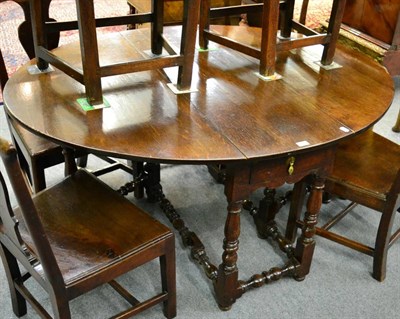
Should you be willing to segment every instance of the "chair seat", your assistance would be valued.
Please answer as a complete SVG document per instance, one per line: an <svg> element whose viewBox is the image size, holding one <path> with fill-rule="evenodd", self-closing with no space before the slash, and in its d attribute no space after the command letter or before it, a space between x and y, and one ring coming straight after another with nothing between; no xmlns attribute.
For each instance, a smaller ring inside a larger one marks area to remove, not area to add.
<svg viewBox="0 0 400 319"><path fill-rule="evenodd" d="M370 130L340 144L336 154L334 169L332 173L328 178L326 182L326 190L335 194L341 197L348 198L347 193L351 187L351 191L353 200L363 205L380 211L382 201L390 191L400 167L400 146ZM364 196L367 192L368 196Z"/></svg>
<svg viewBox="0 0 400 319"><path fill-rule="evenodd" d="M25 145L29 153L33 156L38 156L52 150L60 152L61 148L60 146L46 139L32 133L23 127L18 122L13 119L9 117L10 124L17 133L21 138Z"/></svg>
<svg viewBox="0 0 400 319"><path fill-rule="evenodd" d="M75 174L67 178L57 185L37 194L33 199L42 223L47 233L50 244L63 276L66 285L72 285L82 277L98 271L103 268L110 270L112 265L118 263L140 251L165 238L173 235L168 228L144 212L113 190L84 170L80 170ZM21 235L31 251L36 255L36 250L26 230L22 231L24 227L20 225ZM22 221L20 211L15 211L16 216ZM88 199L82 206L82 198ZM156 252L154 258L159 255Z"/></svg>

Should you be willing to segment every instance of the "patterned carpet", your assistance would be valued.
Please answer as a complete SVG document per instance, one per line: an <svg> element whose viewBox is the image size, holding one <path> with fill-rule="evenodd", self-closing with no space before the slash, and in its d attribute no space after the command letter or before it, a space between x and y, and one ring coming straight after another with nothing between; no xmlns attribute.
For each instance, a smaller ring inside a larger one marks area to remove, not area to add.
<svg viewBox="0 0 400 319"><path fill-rule="evenodd" d="M28 59L18 40L17 31L19 25L24 19L22 10L18 4L12 1L5 1L0 4L0 47L3 53L8 73L12 74L19 66L28 61ZM329 16L332 0L311 0L309 6L307 21L307 25L313 28L318 27L320 21L326 20ZM120 15L128 13L128 6L125 0L94 0L96 16L101 17ZM52 0L50 10L50 16L58 21L76 20L75 0ZM62 32L61 36L60 45L79 40L76 31L68 31ZM106 28L99 29L98 34L120 30L124 28L122 25L118 27ZM295 16L298 17L302 1L296 1L296 5ZM2 100L0 91L0 101Z"/></svg>

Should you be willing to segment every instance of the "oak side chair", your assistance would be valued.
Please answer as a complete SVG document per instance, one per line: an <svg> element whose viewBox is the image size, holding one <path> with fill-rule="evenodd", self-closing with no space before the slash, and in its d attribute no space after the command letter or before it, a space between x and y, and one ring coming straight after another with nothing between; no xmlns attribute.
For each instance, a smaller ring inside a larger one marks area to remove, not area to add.
<svg viewBox="0 0 400 319"><path fill-rule="evenodd" d="M335 157L333 173L327 179L325 185L325 191L337 197L350 200L351 204L332 218L322 226L317 227L316 233L323 237L373 257L373 277L379 281L384 281L386 274L386 265L388 249L400 236L400 228L392 233L392 228L397 209L400 205L400 145L393 142L383 137L369 129L369 130L339 144ZM332 227L344 218L356 205L362 205L380 213L381 215L374 246L372 247L348 238L332 231ZM296 227L300 227L301 206L290 211L286 234L287 238L293 241L296 235ZM305 183L296 189L293 194L305 192Z"/></svg>
<svg viewBox="0 0 400 319"><path fill-rule="evenodd" d="M31 195L18 163L16 149L4 139L0 137L0 153L19 207L12 209L6 183L0 171L0 253L9 285L13 310L17 318L27 313L27 300L42 318L52 318L66 319L71 318L69 301L108 282L131 306L112 318L128 318L159 303L163 303L164 315L168 318L176 317L176 287L174 235L168 228L150 216L84 169L76 170L75 160L67 155L66 160L71 174L58 184L42 191L35 195ZM161 291L154 296L141 302L117 282L116 278L136 268L159 257L161 276ZM37 281L48 294L52 306L53 318L44 308L24 283L30 278Z"/></svg>
<svg viewBox="0 0 400 319"><path fill-rule="evenodd" d="M332 9L328 27L326 33L320 33L305 26L305 17L307 9L308 1L303 5L300 20L296 21L293 19L295 0L265 0L250 4L245 4L237 6L231 6L220 8L210 8L210 0L201 0L201 4L199 24L199 44L202 49L208 49L209 40L218 43L260 60L260 64L259 71L260 75L272 79L277 78L275 71L275 63L277 52L290 50L311 45L322 44L324 48L321 60L321 66L328 68L332 66L336 44L338 38L346 0L333 0ZM262 12L261 25L261 42L258 47L245 44L229 38L229 36L219 34L210 27L210 19L213 18L248 13L257 13ZM297 30L297 34L292 32Z"/></svg>

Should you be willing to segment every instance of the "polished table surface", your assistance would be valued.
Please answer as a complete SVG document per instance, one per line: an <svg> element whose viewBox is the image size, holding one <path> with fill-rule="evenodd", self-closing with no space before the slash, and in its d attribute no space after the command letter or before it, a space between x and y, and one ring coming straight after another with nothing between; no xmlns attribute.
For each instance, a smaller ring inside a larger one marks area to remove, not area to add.
<svg viewBox="0 0 400 319"><path fill-rule="evenodd" d="M264 81L257 76L258 66L257 60L214 44L215 49L196 53L192 86L197 92L175 95L167 86L169 76L174 80L175 69L149 71L103 78L103 95L112 107L85 112L75 101L85 96L83 86L57 70L46 74L30 75L27 71L27 65L18 70L6 84L4 99L8 114L32 132L52 140L66 147L81 148L95 153L151 163L225 164L227 175L225 186L228 208L224 234L222 261L218 268L210 262L199 239L189 232L193 256L203 267L208 277L213 281L217 302L222 309L227 309L246 291L278 279L284 275L290 275L301 281L309 272L315 244L313 237L322 197L324 178L332 168L335 148L338 142L368 128L380 119L390 105L394 92L392 79L380 65L358 52L339 46L334 60L343 67L330 70L321 69L316 62L321 58L322 47L314 46L278 54L276 70L283 78L276 81ZM311 174L314 178L311 182L311 193L308 199L302 232L294 248L290 247L276 229L273 219L275 213L267 207L268 198L254 217L260 236L277 238L290 261L281 268L272 268L245 281L239 280L237 267L240 227L240 210L251 192L261 187L266 187L266 197L271 195L270 190L286 183L296 183L291 206L301 205L304 197L303 179ZM100 40L101 63L108 64L141 57L149 48L145 28L116 34ZM220 33L251 45L258 43L260 30L251 28L214 26ZM53 51L72 64L79 65L80 57L78 44L71 44ZM165 29L165 35L172 43L179 44L175 27ZM174 227L183 227L178 215L173 213Z"/></svg>
<svg viewBox="0 0 400 319"><path fill-rule="evenodd" d="M258 66L255 60L227 49L221 49L198 54L194 68L193 85L199 91L191 94L176 95L166 87L168 80L160 71L143 72L103 78L103 94L112 107L96 111L85 112L75 103L76 99L84 96L83 88L79 83L57 71L48 74L30 75L24 66L12 76L4 93L4 100L10 115L34 132L60 143L127 158L150 159L162 161L182 162L231 161L256 160L308 149L335 142L349 134L363 130L379 119L389 106L393 95L393 84L391 79L379 65L355 51L339 49L335 61L344 67L334 70L320 70L314 62L320 59L319 46L302 49L298 53L281 54L278 58L277 72L284 77L279 81L265 82L255 75ZM125 61L139 55L132 44L133 39L143 37L144 30L113 35L100 44L101 59L106 65L113 61ZM72 63L79 63L79 52L78 43L54 51ZM305 141L309 144L301 147L296 143ZM253 39L255 35L246 34L246 38ZM348 128L350 133L342 131L342 127ZM176 40L173 33L166 34ZM238 28L228 28L232 33Z"/></svg>

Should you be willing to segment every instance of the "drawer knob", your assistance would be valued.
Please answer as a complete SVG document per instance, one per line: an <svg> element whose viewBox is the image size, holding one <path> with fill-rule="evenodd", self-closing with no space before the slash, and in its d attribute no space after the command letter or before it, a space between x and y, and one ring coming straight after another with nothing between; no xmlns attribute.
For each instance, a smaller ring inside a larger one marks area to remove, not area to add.
<svg viewBox="0 0 400 319"><path fill-rule="evenodd" d="M294 169L295 157L290 157L288 160L288 166L289 164L288 170L288 174L291 175L294 173Z"/></svg>

